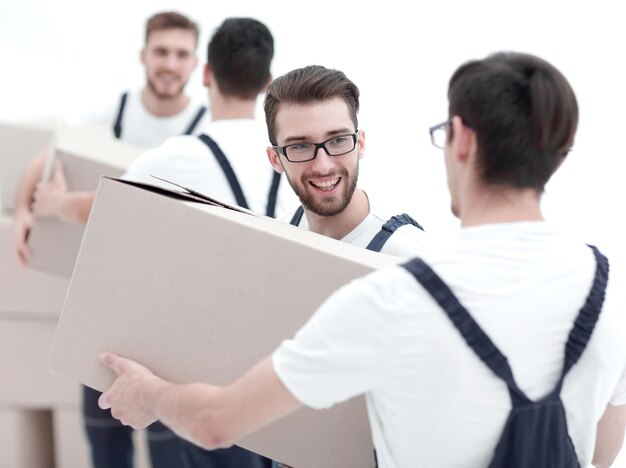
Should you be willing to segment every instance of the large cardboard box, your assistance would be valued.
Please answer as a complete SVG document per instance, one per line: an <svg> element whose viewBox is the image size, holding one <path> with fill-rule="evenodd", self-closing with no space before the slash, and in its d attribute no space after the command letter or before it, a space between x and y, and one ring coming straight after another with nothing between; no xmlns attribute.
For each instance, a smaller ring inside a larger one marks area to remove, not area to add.
<svg viewBox="0 0 626 468"><path fill-rule="evenodd" d="M76 191L96 191L100 175L121 176L130 165L144 149L121 142L113 137L108 126L94 126L72 127L68 126L60 130L56 136L57 142L55 152L51 153L56 158L62 161L69 190ZM29 242L33 255L29 264L34 268L66 278L71 276L84 230L84 225L65 222L51 218L37 219L30 234Z"/></svg>
<svg viewBox="0 0 626 468"><path fill-rule="evenodd" d="M374 253L296 228L268 218L218 206L190 201L159 190L151 191L140 185L103 178L88 225L56 334L49 368L99 390L107 389L115 377L98 363L98 353L109 350L142 362L160 375L175 382L203 381L218 384L228 384L275 349L283 339L291 337L331 293L351 280L383 266L399 262L398 258ZM374 465L371 437L364 400L360 397L323 411L304 409L241 441L242 446L298 468L332 466L363 468Z"/></svg>
<svg viewBox="0 0 626 468"><path fill-rule="evenodd" d="M14 209L14 198L18 182L30 161L41 152L52 145L54 132L49 129L37 128L21 125L4 123L0 125L0 206L3 211L9 212Z"/></svg>

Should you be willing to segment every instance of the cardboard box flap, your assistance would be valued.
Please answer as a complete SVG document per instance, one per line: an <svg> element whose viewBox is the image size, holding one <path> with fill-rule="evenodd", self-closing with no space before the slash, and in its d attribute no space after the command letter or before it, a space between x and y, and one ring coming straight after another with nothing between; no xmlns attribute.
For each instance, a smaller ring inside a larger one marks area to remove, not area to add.
<svg viewBox="0 0 626 468"><path fill-rule="evenodd" d="M114 380L113 373L98 363L99 352L109 350L137 360L167 379L177 382L202 381L227 385L270 353L285 339L293 336L325 299L339 287L379 267L399 263L401 259L368 251L261 216L250 216L218 206L174 198L124 182L102 178L57 330L49 364L50 369L99 390L107 389ZM298 468L323 466L366 467L374 465L370 431L363 399L357 398L323 411L304 409L243 440L242 446Z"/></svg>
<svg viewBox="0 0 626 468"><path fill-rule="evenodd" d="M153 175L152 177L172 185L172 189L167 189L163 187L143 182L139 182L126 179L111 177L104 177L106 178L142 188L146 190L166 196L183 200L198 202L220 207L256 216L256 214L246 209L225 203L199 192L163 178L158 177Z"/></svg>

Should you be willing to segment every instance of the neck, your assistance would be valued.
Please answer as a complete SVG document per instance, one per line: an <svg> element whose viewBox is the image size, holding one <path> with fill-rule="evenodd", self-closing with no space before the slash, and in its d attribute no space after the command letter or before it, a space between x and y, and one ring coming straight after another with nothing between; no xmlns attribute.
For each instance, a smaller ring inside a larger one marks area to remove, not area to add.
<svg viewBox="0 0 626 468"><path fill-rule="evenodd" d="M330 237L339 240L343 238L358 226L366 217L369 213L369 202L365 192L357 188L349 204L342 212L332 216L322 216L305 209L305 213L310 231Z"/></svg>
<svg viewBox="0 0 626 468"><path fill-rule="evenodd" d="M460 209L460 217L462 227L478 226L483 224L504 223L527 221L540 221L544 220L540 207L540 194L534 189L513 189L503 190L500 186L492 190L484 190L472 196L465 197Z"/></svg>
<svg viewBox="0 0 626 468"><path fill-rule="evenodd" d="M189 103L190 98L182 92L175 97L167 98L160 97L153 92L148 86L144 86L141 93L142 102L146 109L153 115L167 117L175 115L183 111Z"/></svg>
<svg viewBox="0 0 626 468"><path fill-rule="evenodd" d="M243 119L254 119L256 111L256 98L252 99L247 99L231 96L226 96L218 92L210 93L211 111L212 120Z"/></svg>

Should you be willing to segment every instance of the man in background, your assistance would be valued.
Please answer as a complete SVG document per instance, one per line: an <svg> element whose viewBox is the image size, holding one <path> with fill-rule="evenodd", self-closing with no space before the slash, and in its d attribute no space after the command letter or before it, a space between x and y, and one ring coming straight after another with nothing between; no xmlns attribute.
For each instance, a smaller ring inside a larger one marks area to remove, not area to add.
<svg viewBox="0 0 626 468"><path fill-rule="evenodd" d="M98 118L98 123L109 125L114 136L127 143L146 148L151 148L159 145L168 138L176 135L198 133L207 107L194 102L184 91L186 83L197 64L196 50L199 32L197 24L182 14L175 12L161 12L150 17L146 24L145 45L141 52L141 61L146 71L146 82L140 91L125 92L116 106ZM39 214L46 214L53 209L54 192L63 181L53 180L49 186L45 184L40 185L45 164L51 149L46 149L31 161L20 181L16 192L15 211L14 246L19 263L25 267L31 254L27 241L28 235L33 223L33 202L37 191Z"/></svg>

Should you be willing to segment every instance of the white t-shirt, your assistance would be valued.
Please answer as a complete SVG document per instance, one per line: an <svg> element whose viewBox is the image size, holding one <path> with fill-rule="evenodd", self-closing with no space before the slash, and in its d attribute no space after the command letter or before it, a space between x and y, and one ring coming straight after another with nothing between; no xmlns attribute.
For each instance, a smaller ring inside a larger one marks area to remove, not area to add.
<svg viewBox="0 0 626 468"><path fill-rule="evenodd" d="M466 344L445 313L406 270L395 265L354 281L331 296L292 340L284 341L273 355L274 370L295 398L311 408L325 408L359 394L365 394L380 468L469 467L488 466L511 406L507 388L482 362ZM519 387L532 399L538 399L552 390L562 369L565 343L574 321L589 292L596 266L591 248L554 232L545 221L487 225L462 229L457 239L446 250L424 252L424 260L437 272L509 361ZM565 407L569 431L582 467L590 464L594 451L596 424L609 401L615 405L626 405L626 344L618 318L617 287L610 281L601 317L580 360L567 375L561 394Z"/></svg>
<svg viewBox="0 0 626 468"><path fill-rule="evenodd" d="M123 113L121 124L121 130L120 140L133 145L145 148L153 148L159 146L167 139L171 137L184 134L203 105L191 99L183 111L172 116L156 116L146 109L141 98L141 91L129 91ZM118 115L121 97L120 95L114 105L100 115L89 118L90 123L97 123L111 126L112 131ZM202 127L210 118L208 109L201 120L195 128L192 134L196 135L200 133Z"/></svg>
<svg viewBox="0 0 626 468"><path fill-rule="evenodd" d="M235 197L224 173L209 147L196 136L180 136L170 138L160 146L145 152L132 164L124 175L125 179L148 183L170 189L177 188L150 176L157 176L194 190L231 205L237 205ZM230 119L208 122L201 129L214 140L223 151L233 169L239 182L250 209L258 214L265 214L274 171L268 161L265 150L268 145L265 127L254 119ZM292 210L297 206L297 200L284 177L279 187L275 214L279 216Z"/></svg>
<svg viewBox="0 0 626 468"><path fill-rule="evenodd" d="M422 230L412 225L408 224L400 227L387 239L380 252L390 255L406 258L410 258L422 255L425 248L426 233ZM364 220L341 240L355 246L366 248L367 246L380 230L387 220L383 220L370 212ZM297 227L307 230L309 229L307 220L304 213ZM280 219L281 221L290 222L293 215L293 213Z"/></svg>

